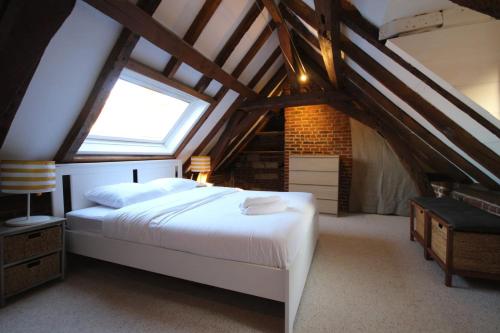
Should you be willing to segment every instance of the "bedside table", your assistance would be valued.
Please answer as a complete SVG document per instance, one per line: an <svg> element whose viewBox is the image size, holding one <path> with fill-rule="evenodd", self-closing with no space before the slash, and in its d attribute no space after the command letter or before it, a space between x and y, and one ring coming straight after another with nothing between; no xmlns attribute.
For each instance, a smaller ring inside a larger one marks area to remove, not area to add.
<svg viewBox="0 0 500 333"><path fill-rule="evenodd" d="M19 227L12 227L6 226L2 223L0 226L0 306L5 305L5 299L42 284L51 280L59 278L63 279L65 274L65 239L64 235L65 223L65 218L52 217L48 221L34 225Z"/></svg>

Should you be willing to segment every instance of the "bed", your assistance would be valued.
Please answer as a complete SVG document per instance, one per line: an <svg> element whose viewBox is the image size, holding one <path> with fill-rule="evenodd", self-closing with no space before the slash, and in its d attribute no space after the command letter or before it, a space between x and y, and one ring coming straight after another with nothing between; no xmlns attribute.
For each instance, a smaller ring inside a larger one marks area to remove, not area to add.
<svg viewBox="0 0 500 333"><path fill-rule="evenodd" d="M284 198L289 206L285 212L271 215L245 216L240 213L238 205L247 197L262 194L258 192L216 187L198 188L175 194L175 200L186 200L199 197L203 203L174 216L165 223L161 232L153 232L141 225L131 229L130 222L124 223L123 215L130 221L141 213L142 206L165 207L174 199L168 196L129 206L119 210L96 205L85 198L84 193L93 187L124 182L144 182L163 177L180 177L182 164L177 160L65 164L56 166L56 190L53 194L53 215L67 217L67 229L68 251L74 253L153 272L283 302L285 306L285 332L292 332L294 322L313 256L318 234L317 215L314 196L306 193L273 193Z"/></svg>

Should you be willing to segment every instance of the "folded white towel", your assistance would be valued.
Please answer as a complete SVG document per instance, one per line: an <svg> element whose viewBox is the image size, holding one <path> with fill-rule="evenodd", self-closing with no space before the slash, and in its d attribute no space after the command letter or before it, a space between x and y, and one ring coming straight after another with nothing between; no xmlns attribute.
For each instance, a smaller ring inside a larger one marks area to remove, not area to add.
<svg viewBox="0 0 500 333"><path fill-rule="evenodd" d="M279 202L282 200L280 196L275 195L273 196L267 196L253 197L249 197L245 199L242 205L245 208L247 208L254 205L265 205Z"/></svg>
<svg viewBox="0 0 500 333"><path fill-rule="evenodd" d="M243 214L248 215L256 215L271 214L281 212L286 210L287 209L287 205L280 197L280 201L274 202L267 204L252 205L248 207L244 207L244 204L241 205L240 208Z"/></svg>

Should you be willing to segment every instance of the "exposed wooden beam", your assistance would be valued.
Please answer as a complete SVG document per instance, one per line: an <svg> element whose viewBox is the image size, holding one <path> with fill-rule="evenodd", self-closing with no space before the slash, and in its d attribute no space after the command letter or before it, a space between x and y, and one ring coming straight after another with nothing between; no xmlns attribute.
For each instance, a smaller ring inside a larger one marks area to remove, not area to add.
<svg viewBox="0 0 500 333"><path fill-rule="evenodd" d="M75 156L78 150L90 131L91 127L97 119L103 107L108 96L119 77L122 70L126 65L134 48L139 40L140 36L127 28L123 28L122 31L102 68L98 77L87 99L76 120L54 158L57 162L68 162ZM137 9L149 18L155 11L161 0L142 0L138 2Z"/></svg>
<svg viewBox="0 0 500 333"><path fill-rule="evenodd" d="M341 74L340 70L341 60L339 45L340 30L339 11L340 11L339 0L315 0L315 9L318 25L318 35L320 48L327 73L330 80L335 88L339 88L341 85Z"/></svg>
<svg viewBox="0 0 500 333"><path fill-rule="evenodd" d="M293 37L294 43L301 52L301 57L305 67L306 67L308 73L317 84L325 90L330 90L334 89L334 88L326 73L325 65L322 58L318 52L307 42L303 36L293 32Z"/></svg>
<svg viewBox="0 0 500 333"><path fill-rule="evenodd" d="M237 123L229 121L223 134L210 153L215 158L217 158L217 162L214 166L214 171L218 170L225 164L227 164L228 160L235 157L248 143L255 134L261 127L269 113L269 109L259 109L245 114L238 112L240 119ZM277 96L278 92L277 88L272 90L271 97Z"/></svg>
<svg viewBox="0 0 500 333"><path fill-rule="evenodd" d="M383 44L378 39L378 29L361 16L356 10L341 10L340 20L349 28L358 34L384 54L390 58L437 92L446 99L496 136L500 138L500 128L488 120L483 117L473 109L410 64ZM311 26L317 29L318 24L314 16L314 11L300 0L283 0L284 4L297 15Z"/></svg>
<svg viewBox="0 0 500 333"><path fill-rule="evenodd" d="M0 92L0 147L2 147L9 130L41 58L46 48L53 36L72 11L75 0L50 0L46 1L12 0L0 2L0 50L0 72L2 82Z"/></svg>
<svg viewBox="0 0 500 333"><path fill-rule="evenodd" d="M283 56L290 80L295 80L297 74L297 70L295 68L295 62L293 48L292 50L291 37L288 28L281 14L279 9L274 0L262 0L264 4L271 16L273 21L277 24L279 42L281 51Z"/></svg>
<svg viewBox="0 0 500 333"><path fill-rule="evenodd" d="M293 33L294 39L294 43L311 59L320 67L326 72L325 64L322 57L320 53L319 53L305 41L302 37L295 33Z"/></svg>
<svg viewBox="0 0 500 333"><path fill-rule="evenodd" d="M400 135L398 127L379 118L367 109L365 108L356 107L345 102L343 105L330 105L335 109L355 119L378 132L392 147L401 163L414 183L419 195L428 196L433 196L433 191L428 178L425 172L420 166L420 164L407 147L405 141L401 135Z"/></svg>
<svg viewBox="0 0 500 333"><path fill-rule="evenodd" d="M237 46L245 34L249 29L260 14L262 10L262 4L260 4L260 0L257 0L242 20L236 29L229 38L223 47L214 60L215 64L222 67L233 51ZM199 91L203 91L207 88L211 81L212 77L205 75L198 82L195 86L195 89ZM219 82L224 83L219 80Z"/></svg>
<svg viewBox="0 0 500 333"><path fill-rule="evenodd" d="M500 2L497 0L450 0L453 2L461 6L463 6L493 17L500 20Z"/></svg>
<svg viewBox="0 0 500 333"><path fill-rule="evenodd" d="M444 21L443 18L443 10L438 10L433 12L395 19L382 25L379 29L379 40L383 40L403 34L414 33L421 31L425 29L426 31L436 29L443 26Z"/></svg>
<svg viewBox="0 0 500 333"><path fill-rule="evenodd" d="M473 10L464 8L459 6L454 6L452 7L412 16L398 18L386 23L379 27L379 40L384 40L398 36L419 33L423 31L427 32L433 30L473 24L483 23L494 20L493 17L479 13Z"/></svg>
<svg viewBox="0 0 500 333"><path fill-rule="evenodd" d="M236 99L236 100L216 124L202 142L197 148L192 155L198 155L202 153L209 143L212 137L215 136L232 115L237 112L239 108L243 101L244 100L240 97ZM284 64L273 76L262 90L261 92L261 96L266 96L278 93L277 87L285 80L287 75ZM190 162L187 160L182 169L186 170L188 169Z"/></svg>
<svg viewBox="0 0 500 333"><path fill-rule="evenodd" d="M185 34L183 40L190 45L194 45L198 38L201 34L203 30L219 6L222 0L206 0L203 6L198 13L196 17ZM178 58L172 56L163 71L164 75L170 78L174 76L176 72L182 63Z"/></svg>
<svg viewBox="0 0 500 333"><path fill-rule="evenodd" d="M372 106L376 106L380 110L385 110L379 117L386 117L390 115L401 122L408 129L408 133L415 133L414 138L410 134L406 135L407 143L411 142L410 147L419 147L413 150L414 154L418 155L419 160L425 161L431 165L436 165L440 171L444 171L458 181L463 182L468 182L468 177L460 170L463 170L484 184L495 186L494 182L486 176L478 169L449 147L431 133L403 111L351 69L346 66L345 68L348 80L346 82L351 93L353 93L353 88L360 92L355 95L359 101L368 101L372 100ZM309 58L306 54L312 53L317 54L300 36L295 36L295 43L301 47L308 48L308 51L302 53L306 65L311 66L311 72L317 71L322 73L326 71L320 66L324 64L317 56L315 59ZM330 85L328 81L327 87Z"/></svg>
<svg viewBox="0 0 500 333"><path fill-rule="evenodd" d="M222 99L225 95L229 89L222 87L219 91L220 94L217 94L214 102L210 104L210 106L205 111L194 125L178 147L177 148L174 154L177 158L181 153L197 132L203 125L208 118L219 104ZM185 166L182 168L185 169Z"/></svg>
<svg viewBox="0 0 500 333"><path fill-rule="evenodd" d="M211 103L215 102L214 98L207 95L199 92L187 85L174 79L169 78L162 73L150 67L140 63L130 58L127 63L126 68L143 75L148 77L154 80L165 84L169 86L184 92L190 95L200 99L208 103Z"/></svg>
<svg viewBox="0 0 500 333"><path fill-rule="evenodd" d="M392 146L402 164L407 171L414 182L420 193L428 195L433 193L430 190L430 184L420 164L420 160L425 160L426 156L420 152L418 148L414 149L415 146L420 147L423 152L427 152L430 156L434 158L435 164L444 165L443 169L447 170L451 166L454 175L458 174L456 179L463 180L467 179L465 175L455 168L451 164L426 144L419 139L416 135L412 136L411 132L403 128L399 129L397 134L393 132L395 127L402 127L398 123L382 126L381 123L384 115L372 115L355 111L351 108L342 104L335 108L360 121L369 127L374 128L379 132L383 132L390 145ZM325 71L323 62L316 56L317 54L311 46L304 40L302 36L295 36L295 40L299 47L307 48L307 51L302 53L305 65L312 66L309 70L312 74L316 72L321 73ZM409 147L402 147L402 143L408 144L410 140L415 144ZM329 82L322 82L325 87L331 86ZM357 99L366 101L366 96ZM308 58L310 54L313 58ZM413 154L409 153L409 149Z"/></svg>
<svg viewBox="0 0 500 333"><path fill-rule="evenodd" d="M225 86L241 94L246 97L255 97L255 93L232 76L224 71L221 67L213 62L180 38L175 33L168 29L152 18L146 13L128 1L116 0L84 0L89 4L144 38L163 50L180 59L187 64L205 75L218 81Z"/></svg>
<svg viewBox="0 0 500 333"><path fill-rule="evenodd" d="M385 134L386 138L393 148L402 164L407 171L414 182L419 192L423 195L432 195L430 184L427 177L423 171L422 167L417 163L417 159L409 153L407 147L402 147L406 141L395 135L401 135L392 132L394 132L395 123L390 126L382 126L380 118L376 115L373 115L366 112L361 112L347 103L338 103L335 105L331 105L336 109L354 118L368 126L375 129L379 132L383 132ZM323 72L324 70L320 66L303 54L305 64L310 66L315 65L314 67L310 67L310 72L313 73L317 71ZM325 87L331 87L331 83L324 81ZM317 59L318 64L322 64L321 59ZM305 47L311 48L307 43Z"/></svg>
<svg viewBox="0 0 500 333"><path fill-rule="evenodd" d="M330 91L328 92L318 92L303 94L273 97L265 98L261 98L246 102L241 105L240 110L270 109L281 108L305 105L330 104L335 105L338 103L344 103L353 99L344 93L339 91Z"/></svg>
<svg viewBox="0 0 500 333"><path fill-rule="evenodd" d="M273 22L271 20L269 27L265 27L257 39L240 61L231 74L235 77L239 77L254 57L271 35L274 28ZM203 114L198 121L193 127L175 152L175 156L178 156L200 128L211 114L228 90L226 87L221 87L214 97L216 102L211 104L211 105ZM204 147L206 143L202 143L201 147ZM217 123L215 127L217 127L219 123Z"/></svg>
<svg viewBox="0 0 500 333"><path fill-rule="evenodd" d="M220 168L224 163L229 158L238 152L238 148L247 140L250 138L259 125L265 118L269 111L267 110L257 110L249 114L247 114L243 120L239 122L239 124L232 129L236 134L236 135L230 144L226 146L223 152L219 156L218 163L214 167L214 172L220 169Z"/></svg>
<svg viewBox="0 0 500 333"><path fill-rule="evenodd" d="M305 45L298 43L296 43L299 51L303 51L301 57L308 74L311 76L312 81L313 81L325 90L333 90L333 86L329 80L329 79L323 67L318 66L316 62L309 57L309 53L301 48Z"/></svg>
<svg viewBox="0 0 500 333"><path fill-rule="evenodd" d="M359 65L377 80L403 100L450 140L471 157L487 169L497 177L500 177L500 157L494 152L477 139L466 130L449 118L433 105L414 91L403 82L350 41L344 40L341 45L343 51Z"/></svg>
<svg viewBox="0 0 500 333"><path fill-rule="evenodd" d="M428 177L415 156L413 155L412 150L408 149L406 142L400 130L394 130L398 127L394 121L384 122L386 121L380 121L377 129L387 141L394 151L400 162L413 182L419 195L422 196L434 197L435 195Z"/></svg>
<svg viewBox="0 0 500 333"><path fill-rule="evenodd" d="M220 163L219 170L223 169L231 164L238 156L245 149L255 136L257 132L258 133L266 126L270 118L271 112L267 112L261 120L257 120L258 123L253 128L245 137L240 139L238 143L232 150Z"/></svg>
<svg viewBox="0 0 500 333"><path fill-rule="evenodd" d="M220 161L223 157L223 153L227 147L237 135L236 129L238 125L244 117L244 115L240 113L236 112L231 115L228 120L225 128L223 133L216 144L215 144L210 153L211 160L212 172L215 170Z"/></svg>
<svg viewBox="0 0 500 333"><path fill-rule="evenodd" d="M239 96L231 105L228 109L212 128L209 134L205 136L205 137L191 155L200 155L205 149L212 139L219 131L222 127L238 109L239 105L245 100L242 96ZM188 158L183 165L183 170L187 171L190 167L190 159ZM178 153L175 155L178 156L182 150L178 150Z"/></svg>
<svg viewBox="0 0 500 333"><path fill-rule="evenodd" d="M304 1L300 0L282 0L282 4L283 3L293 12L297 15L309 25L317 30L318 26L317 18L313 9L310 8Z"/></svg>
<svg viewBox="0 0 500 333"><path fill-rule="evenodd" d="M350 29L359 35L377 49L392 60L419 79L454 105L499 138L500 138L500 128L485 118L444 88L395 53L378 40L378 29L361 16L358 11L349 10L351 11L343 10L341 16L341 21Z"/></svg>
<svg viewBox="0 0 500 333"><path fill-rule="evenodd" d="M354 71L346 66L346 73L348 82L352 83L364 95L359 100L368 99L394 118L399 120L407 128L430 146L440 153L451 165L451 167L446 167L441 164L441 169L446 170L456 181L464 181L466 177L464 173L466 173L484 185L490 188L496 188L496 183L475 166L439 139L410 116L402 110Z"/></svg>
<svg viewBox="0 0 500 333"><path fill-rule="evenodd" d="M252 78L248 85L250 88L254 89L256 85L274 63L280 55L281 53L280 49L279 47L275 49L264 63L257 72Z"/></svg>
<svg viewBox="0 0 500 333"><path fill-rule="evenodd" d="M457 181L462 182L470 181L467 175L445 156L450 155L467 164L467 162L459 155L453 151L436 137L383 95L379 92L354 71L346 69L346 88L362 104L369 105L369 109L373 110L378 118L396 121L397 125L401 128L400 132L406 132L406 143L415 155L419 155L419 158L428 164L436 167L438 171L443 172L450 176Z"/></svg>
<svg viewBox="0 0 500 333"><path fill-rule="evenodd" d="M284 18L299 35L309 43L313 46L319 50L320 48L319 42L317 37L296 17L296 15L291 12L290 9L281 3L279 7Z"/></svg>
<svg viewBox="0 0 500 333"><path fill-rule="evenodd" d="M259 91L260 96L267 97L271 94L272 94L279 84L281 82L286 78L287 74L286 69L284 65L282 65L273 76L266 84L260 92Z"/></svg>
<svg viewBox="0 0 500 333"><path fill-rule="evenodd" d="M267 26L266 26L253 44L242 59L240 61L231 74L236 77L239 77L257 53L262 47L269 38L274 30L276 26L273 21L270 21Z"/></svg>
<svg viewBox="0 0 500 333"><path fill-rule="evenodd" d="M294 30L292 33L294 43L301 52L300 52L303 63L314 82L325 90L331 90L334 88L326 72L325 64L322 57L319 53L320 45L317 37L311 33L309 29L291 12L288 19ZM287 9L281 12L289 12L289 10Z"/></svg>

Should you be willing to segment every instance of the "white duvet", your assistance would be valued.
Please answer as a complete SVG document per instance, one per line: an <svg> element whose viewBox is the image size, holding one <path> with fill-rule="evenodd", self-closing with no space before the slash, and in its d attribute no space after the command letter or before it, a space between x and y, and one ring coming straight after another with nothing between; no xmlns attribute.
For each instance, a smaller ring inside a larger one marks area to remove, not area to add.
<svg viewBox="0 0 500 333"><path fill-rule="evenodd" d="M287 268L301 247L305 232L315 221L315 199L311 194L295 192L269 192L243 191L235 188L215 187L202 187L127 206L106 215L103 219L103 233L106 237L147 244L216 258L233 260L281 268ZM281 196L287 204L286 211L274 214L253 216L243 215L238 206L248 197L266 196L271 194Z"/></svg>

